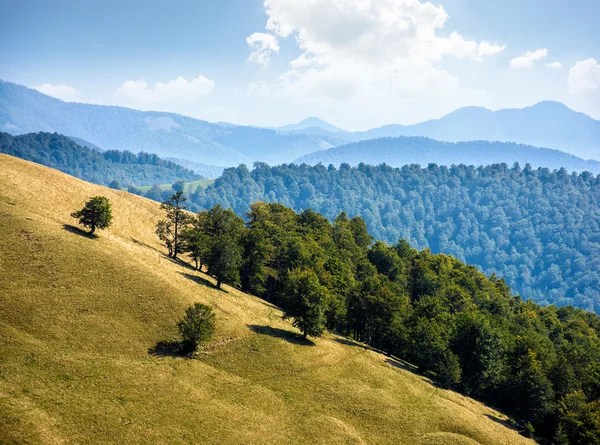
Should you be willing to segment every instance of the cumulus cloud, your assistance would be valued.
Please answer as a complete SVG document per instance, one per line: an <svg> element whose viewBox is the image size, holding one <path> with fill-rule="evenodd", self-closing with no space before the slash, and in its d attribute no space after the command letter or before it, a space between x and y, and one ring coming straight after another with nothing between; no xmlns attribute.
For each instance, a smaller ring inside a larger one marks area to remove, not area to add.
<svg viewBox="0 0 600 445"><path fill-rule="evenodd" d="M247 43L252 50L250 55L248 61L256 63L264 67L268 66L270 62L270 57L272 52L279 52L279 46L277 38L272 34L255 32L246 39Z"/></svg>
<svg viewBox="0 0 600 445"><path fill-rule="evenodd" d="M594 92L597 94L600 92L600 66L596 60L592 58L586 60L577 62L569 71L568 84L570 92L576 94L586 94Z"/></svg>
<svg viewBox="0 0 600 445"><path fill-rule="evenodd" d="M67 85L63 84L55 84L55 85L46 83L38 86L32 87L36 90L42 93L62 100L68 102L73 102L79 100L79 92L73 88Z"/></svg>
<svg viewBox="0 0 600 445"><path fill-rule="evenodd" d="M148 85L145 80L130 81L126 81L121 87L117 89L114 95L119 102L131 105L157 105L169 103L175 103L190 102L207 95L214 89L215 82L201 75L189 82L181 76L174 80L166 83L158 82L151 86Z"/></svg>
<svg viewBox="0 0 600 445"><path fill-rule="evenodd" d="M547 63L544 65L548 68L555 69L560 70L558 69L562 69L562 65L560 62L556 61L556 62Z"/></svg>
<svg viewBox="0 0 600 445"><path fill-rule="evenodd" d="M518 69L529 68L533 67L534 62L546 58L548 55L548 50L545 48L533 51L529 51L519 57L510 60L510 65L511 69Z"/></svg>
<svg viewBox="0 0 600 445"><path fill-rule="evenodd" d="M480 61L504 50L506 46L484 41L469 40L457 32L452 32L444 37L438 35L449 17L443 7L416 0L312 0L304 3L294 0L266 0L264 4L267 17L266 29L273 38L278 47L277 39L294 38L302 54L290 63L289 70L281 75L279 81L269 84L261 82L250 85L249 94L265 93L294 100L313 103L339 110L340 100L353 106L343 111L348 112L385 113L397 121L399 109L410 110L410 117L418 119L415 106L435 112L448 111L454 107L483 100L484 92L462 88L458 79L439 66L446 56Z"/></svg>

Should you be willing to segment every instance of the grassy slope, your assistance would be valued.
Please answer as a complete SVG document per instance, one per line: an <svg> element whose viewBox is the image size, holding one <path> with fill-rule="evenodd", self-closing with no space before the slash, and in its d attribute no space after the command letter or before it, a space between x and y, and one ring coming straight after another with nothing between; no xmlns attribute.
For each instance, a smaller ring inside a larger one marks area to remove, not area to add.
<svg viewBox="0 0 600 445"><path fill-rule="evenodd" d="M230 288L223 292L215 290L211 279L166 259L153 234L153 225L159 216L159 204L136 196L86 183L54 170L0 154L0 443L312 443L491 444L528 443L526 439L501 424L502 415L468 398L437 388L390 359L329 333L312 344L300 344L276 307ZM219 321L218 338L195 359L152 356L146 351L159 340L172 338L185 307L196 300L215 305ZM68 214L92 195L106 194L113 202L114 226L93 240L64 225L73 223Z"/></svg>

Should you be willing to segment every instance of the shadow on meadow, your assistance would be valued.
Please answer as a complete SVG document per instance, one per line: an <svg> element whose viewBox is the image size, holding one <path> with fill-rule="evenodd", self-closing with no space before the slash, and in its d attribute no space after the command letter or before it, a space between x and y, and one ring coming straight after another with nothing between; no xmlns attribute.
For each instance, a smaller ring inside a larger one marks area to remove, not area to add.
<svg viewBox="0 0 600 445"><path fill-rule="evenodd" d="M91 239L96 239L100 237L96 234L91 234L87 231L81 229L81 228L68 224L63 224L63 230L65 230L71 233L84 237Z"/></svg>
<svg viewBox="0 0 600 445"><path fill-rule="evenodd" d="M282 329L276 328L266 325L248 325L249 329L258 334L270 336L276 338L280 338L290 343L299 345L308 346L315 346L315 343L311 339L306 339L302 336L294 332Z"/></svg>
<svg viewBox="0 0 600 445"><path fill-rule="evenodd" d="M151 355L165 357L190 357L193 355L193 351L188 347L180 340L174 341L160 341L156 343L156 345L148 349L148 353Z"/></svg>
<svg viewBox="0 0 600 445"><path fill-rule="evenodd" d="M177 272L184 277L197 283L198 284L206 286L224 293L228 293L225 289L221 288L219 288L213 283L207 279L202 277L198 275L195 275L182 272Z"/></svg>

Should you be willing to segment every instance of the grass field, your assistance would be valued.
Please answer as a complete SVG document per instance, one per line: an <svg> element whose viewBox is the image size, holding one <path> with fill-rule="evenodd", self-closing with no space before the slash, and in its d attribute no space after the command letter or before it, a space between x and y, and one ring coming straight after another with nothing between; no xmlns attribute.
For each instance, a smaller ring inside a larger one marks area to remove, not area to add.
<svg viewBox="0 0 600 445"><path fill-rule="evenodd" d="M199 187L205 188L213 183L214 183L215 179L201 179L203 180L194 181L186 183L184 189L185 193L192 193ZM162 184L158 186L163 190L170 190L173 184ZM138 188L145 193L150 190L152 186L144 186Z"/></svg>
<svg viewBox="0 0 600 445"><path fill-rule="evenodd" d="M422 444L511 444L532 443L505 425L505 416L467 397L437 388L404 364L332 333L308 343L302 342L277 308L229 287L217 291L210 277L167 259L152 230L160 215L159 204L137 196L93 185L35 164L0 154L0 444L32 443L65 444L182 444L186 443L229 444L360 444L369 443ZM213 342L192 359L148 354L157 341L175 339L175 324L189 304L198 301L215 306L219 331ZM109 197L113 204L114 226L93 240L74 227L70 212L82 206L87 198L101 194Z"/></svg>

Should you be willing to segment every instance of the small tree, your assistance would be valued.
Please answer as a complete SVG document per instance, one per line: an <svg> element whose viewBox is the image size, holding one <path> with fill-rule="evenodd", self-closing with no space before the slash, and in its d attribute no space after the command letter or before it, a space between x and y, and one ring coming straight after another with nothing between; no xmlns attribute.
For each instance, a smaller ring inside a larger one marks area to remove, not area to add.
<svg viewBox="0 0 600 445"><path fill-rule="evenodd" d="M211 307L200 303L197 303L187 308L184 318L178 324L179 331L181 335L183 344L186 350L190 352L194 352L200 343L209 341L212 337L216 329L215 315Z"/></svg>
<svg viewBox="0 0 600 445"><path fill-rule="evenodd" d="M188 199L183 196L183 191L179 191L161 204L161 209L166 210L166 218L172 228L168 232L171 237L169 242L173 245L169 249L169 255L176 259L177 254L181 252L181 247L179 241L179 237L181 230L189 221L189 215L186 214L184 205L182 204ZM161 236L159 232L161 230L160 221L155 232ZM167 235L167 231L162 231L163 235ZM165 243L167 242L163 239Z"/></svg>
<svg viewBox="0 0 600 445"><path fill-rule="evenodd" d="M284 304L284 319L289 318L293 318L293 325L302 331L304 338L308 336L320 337L325 328L325 317L326 297L325 288L321 285L315 272L309 269L295 269L290 271L285 283Z"/></svg>
<svg viewBox="0 0 600 445"><path fill-rule="evenodd" d="M71 214L72 217L78 219L79 224L84 226L90 228L90 235L94 233L96 229L106 229L112 224L112 213L110 201L107 197L101 196L96 196L87 201L85 205L82 209Z"/></svg>
<svg viewBox="0 0 600 445"><path fill-rule="evenodd" d="M169 252L169 256L172 256L173 252L173 238L172 225L170 221L165 219L166 220L161 220L157 222L155 233L167 248Z"/></svg>

